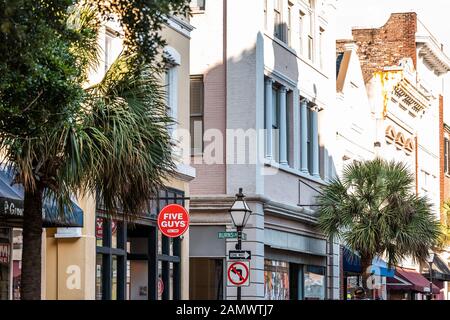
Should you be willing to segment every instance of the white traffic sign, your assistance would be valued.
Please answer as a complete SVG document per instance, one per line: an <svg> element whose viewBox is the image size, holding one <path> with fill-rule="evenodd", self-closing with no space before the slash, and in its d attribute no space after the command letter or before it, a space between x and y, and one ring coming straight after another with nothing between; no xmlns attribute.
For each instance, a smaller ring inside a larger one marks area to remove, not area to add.
<svg viewBox="0 0 450 320"><path fill-rule="evenodd" d="M228 256L230 260L250 260L251 258L251 251L245 250L230 250Z"/></svg>
<svg viewBox="0 0 450 320"><path fill-rule="evenodd" d="M250 261L237 261L235 262L228 262L227 269L227 286L236 286L234 287L249 286L250 284Z"/></svg>

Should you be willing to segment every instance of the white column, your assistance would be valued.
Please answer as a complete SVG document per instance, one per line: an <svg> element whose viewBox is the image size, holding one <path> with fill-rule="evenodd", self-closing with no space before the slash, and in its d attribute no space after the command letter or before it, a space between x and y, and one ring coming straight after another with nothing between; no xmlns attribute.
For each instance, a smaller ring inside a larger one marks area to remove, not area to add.
<svg viewBox="0 0 450 320"><path fill-rule="evenodd" d="M298 90L295 89L293 92L293 100L292 98L293 104L292 109L293 115L292 113L293 121L292 120L293 128L293 135L292 152L294 156L293 159L294 162L292 167L296 169L300 168L300 128L301 124L300 113L300 99Z"/></svg>
<svg viewBox="0 0 450 320"><path fill-rule="evenodd" d="M312 129L311 127L312 132L311 135L312 135L311 139L312 159L312 170L311 175L315 176L316 177L320 177L319 166L319 144L318 123L318 111L316 107L311 114L311 123Z"/></svg>
<svg viewBox="0 0 450 320"><path fill-rule="evenodd" d="M304 173L309 173L308 166L308 142L307 144L308 138L308 111L307 107L308 101L307 99L302 99L300 102L300 108L301 118L300 116L301 123L300 128L301 134L300 138L301 142L301 154L300 152L301 160L301 171Z"/></svg>
<svg viewBox="0 0 450 320"><path fill-rule="evenodd" d="M266 146L265 155L267 159L272 159L272 126L273 122L272 117L272 105L273 101L272 94L272 90L273 80L269 78L266 78L265 83L265 128L266 132L265 136L266 140Z"/></svg>
<svg viewBox="0 0 450 320"><path fill-rule="evenodd" d="M286 104L287 90L284 86L280 88L280 153L279 158L280 160L280 164L286 165L288 164L287 157L287 109Z"/></svg>

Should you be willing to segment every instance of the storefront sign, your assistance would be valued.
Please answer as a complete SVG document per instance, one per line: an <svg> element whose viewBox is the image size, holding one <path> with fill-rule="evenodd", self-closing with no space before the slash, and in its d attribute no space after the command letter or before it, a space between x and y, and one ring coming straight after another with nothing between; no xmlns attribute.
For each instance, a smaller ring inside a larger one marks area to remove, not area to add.
<svg viewBox="0 0 450 320"><path fill-rule="evenodd" d="M250 286L250 276L249 278L250 270L250 262L246 261L240 261L236 262L228 262L227 273L227 286Z"/></svg>
<svg viewBox="0 0 450 320"><path fill-rule="evenodd" d="M238 237L238 233L236 232L219 232L218 234L218 238L221 239L237 239ZM242 238L243 240L247 240L247 234L243 233L242 234Z"/></svg>
<svg viewBox="0 0 450 320"><path fill-rule="evenodd" d="M178 237L185 233L189 226L189 215L186 209L180 205L176 204L171 204L164 207L159 214L157 219L159 230L166 236L172 238Z"/></svg>
<svg viewBox="0 0 450 320"><path fill-rule="evenodd" d="M230 260L250 260L251 258L251 251L245 250L230 250L228 256Z"/></svg>
<svg viewBox="0 0 450 320"><path fill-rule="evenodd" d="M10 260L10 245L6 243L0 243L0 263L3 264L8 264Z"/></svg>
<svg viewBox="0 0 450 320"><path fill-rule="evenodd" d="M96 238L98 239L102 239L103 237L103 225L104 219L99 217L97 217L96 220ZM117 229L117 223L115 220L111 220L111 231L113 235L116 233Z"/></svg>

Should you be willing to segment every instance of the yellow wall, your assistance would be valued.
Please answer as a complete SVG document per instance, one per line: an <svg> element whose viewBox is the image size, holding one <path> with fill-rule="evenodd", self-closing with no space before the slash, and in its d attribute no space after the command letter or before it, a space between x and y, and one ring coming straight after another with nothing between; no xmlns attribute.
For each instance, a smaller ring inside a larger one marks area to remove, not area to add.
<svg viewBox="0 0 450 320"><path fill-rule="evenodd" d="M84 225L81 238L59 239L55 238L56 229L48 229L45 235L45 280L43 284L44 298L53 300L76 299L95 299L96 246L95 231L96 216L95 211L95 201L93 197L79 199L79 205L84 213ZM190 85L189 56L189 38L170 28L166 27L162 32L163 36L171 47L178 51L181 56L181 64L178 68L178 119L179 127L189 129L189 89ZM181 283L182 299L188 299L189 289L189 235L187 231L181 242ZM177 178L173 178L165 185L184 191L186 196L189 196L188 181L183 181ZM190 140L183 142L183 148L189 149ZM185 206L188 208L188 201Z"/></svg>
<svg viewBox="0 0 450 320"><path fill-rule="evenodd" d="M46 266L45 270L46 274L46 299L52 300L56 299L61 300L71 299L88 300L95 299L95 260L96 256L95 221L95 200L91 197L87 197L78 201L79 205L84 213L84 225L81 238L65 239L55 239L56 229L48 229L46 235Z"/></svg>

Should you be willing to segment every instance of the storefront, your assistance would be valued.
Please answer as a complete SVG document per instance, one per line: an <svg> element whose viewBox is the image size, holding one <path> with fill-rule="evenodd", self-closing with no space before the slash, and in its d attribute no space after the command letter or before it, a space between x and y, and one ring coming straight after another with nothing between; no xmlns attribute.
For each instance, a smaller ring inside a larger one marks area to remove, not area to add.
<svg viewBox="0 0 450 320"><path fill-rule="evenodd" d="M430 282L422 275L413 269L397 267L395 271L395 275L387 279L388 300L426 300L427 296L430 292ZM432 288L433 300L440 294L440 288L433 284Z"/></svg>
<svg viewBox="0 0 450 320"><path fill-rule="evenodd" d="M440 289L440 294L435 297L435 299L442 300L449 300L448 294L450 279L450 265L447 264L443 258L436 254L433 261L432 266L432 280L434 284ZM422 269L422 275L430 282L430 274L429 265L426 263Z"/></svg>
<svg viewBox="0 0 450 320"><path fill-rule="evenodd" d="M225 239L219 239L218 234L225 231L225 226L197 226L195 225L190 227L190 265L189 270L190 274L189 293L190 300L223 300L225 296L225 288L226 284L225 271L226 252L225 251Z"/></svg>
<svg viewBox="0 0 450 320"><path fill-rule="evenodd" d="M22 186L13 183L13 174L4 167L0 169L0 199L1 203L0 208L0 300L16 300L20 299L20 289L22 258L22 236L23 214L23 201L24 195ZM43 204L43 226L45 229L52 228L79 228L83 227L83 212L75 202L72 202L72 209L66 208L64 214L59 214L56 203L49 199L44 199ZM45 251L45 242L43 242L43 248Z"/></svg>
<svg viewBox="0 0 450 320"><path fill-rule="evenodd" d="M323 300L327 298L326 268L327 264L326 253L326 241L321 239L267 228L264 232L265 237L264 260L264 287L265 299L270 300Z"/></svg>
<svg viewBox="0 0 450 320"><path fill-rule="evenodd" d="M270 300L324 300L326 287L325 282L325 268L321 266L304 265L282 261L270 260L266 259L264 266L265 290L265 299Z"/></svg>
<svg viewBox="0 0 450 320"><path fill-rule="evenodd" d="M362 271L360 257L345 246L342 247L343 279L343 290L342 294L345 300L351 300L353 297L353 292L358 288L363 286L362 281ZM367 294L367 298L378 300L387 300L386 278L394 276L394 269L389 267L385 261L378 257L376 257L372 260L372 264L370 267L370 271L372 275L371 289Z"/></svg>
<svg viewBox="0 0 450 320"><path fill-rule="evenodd" d="M160 233L156 224L156 218L158 213L164 206L175 203L184 206L185 202L184 192L176 189L167 189L159 192L158 197L150 202L148 215L130 223L126 221L108 219L106 213L101 207L97 207L96 228L96 239L97 243L96 256L96 300L177 300L181 298L181 256L180 238L167 238Z"/></svg>

